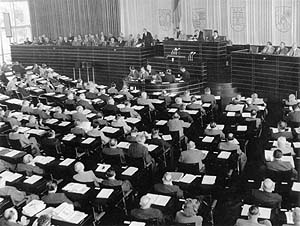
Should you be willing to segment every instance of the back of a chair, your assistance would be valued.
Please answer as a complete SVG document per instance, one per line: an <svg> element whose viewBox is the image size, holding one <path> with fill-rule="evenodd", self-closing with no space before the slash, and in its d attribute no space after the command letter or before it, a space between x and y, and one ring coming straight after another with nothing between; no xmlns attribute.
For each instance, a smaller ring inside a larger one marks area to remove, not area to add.
<svg viewBox="0 0 300 226"><path fill-rule="evenodd" d="M19 140L17 140L9 139L9 142L12 148L12 149L21 150L23 149L21 144Z"/></svg>
<svg viewBox="0 0 300 226"><path fill-rule="evenodd" d="M180 163L182 162L178 163L178 171L181 172L191 174L198 174L200 173L199 168L199 163Z"/></svg>
<svg viewBox="0 0 300 226"><path fill-rule="evenodd" d="M145 162L143 157L137 158L130 157L126 155L125 157L127 165L136 167L140 169L144 169L146 166Z"/></svg>
<svg viewBox="0 0 300 226"><path fill-rule="evenodd" d="M8 135L6 134L0 134L0 141L1 147L11 148L10 147L9 140L8 139Z"/></svg>
<svg viewBox="0 0 300 226"><path fill-rule="evenodd" d="M121 166L122 165L121 156L119 154L115 155L111 155L103 154L102 152L102 156L105 163L117 166Z"/></svg>
<svg viewBox="0 0 300 226"><path fill-rule="evenodd" d="M284 171L278 171L268 170L267 168L266 173L266 178L270 178L272 180L277 183L280 183L285 182L289 184L291 183L292 176L293 174L292 170Z"/></svg>

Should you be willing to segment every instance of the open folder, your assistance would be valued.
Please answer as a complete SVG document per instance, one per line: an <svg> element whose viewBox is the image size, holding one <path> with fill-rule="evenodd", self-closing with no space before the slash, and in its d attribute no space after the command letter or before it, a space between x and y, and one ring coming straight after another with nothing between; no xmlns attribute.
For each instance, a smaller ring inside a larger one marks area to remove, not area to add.
<svg viewBox="0 0 300 226"><path fill-rule="evenodd" d="M271 210L273 209L269 208L259 207L259 218L266 219L270 219L271 214ZM248 212L251 205L244 204L242 207L241 217L242 216L248 216Z"/></svg>

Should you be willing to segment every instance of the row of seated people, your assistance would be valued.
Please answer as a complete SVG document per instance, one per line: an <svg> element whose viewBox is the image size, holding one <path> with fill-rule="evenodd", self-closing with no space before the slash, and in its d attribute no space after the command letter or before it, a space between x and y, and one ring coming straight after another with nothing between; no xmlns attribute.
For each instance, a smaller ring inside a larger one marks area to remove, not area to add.
<svg viewBox="0 0 300 226"><path fill-rule="evenodd" d="M269 41L260 53L263 54L269 54L269 55L273 54L287 56L292 56L299 57L300 55L300 50L297 45L297 43L293 43L291 48L289 49L286 47L285 42L281 42L279 47L277 49L271 44L273 43Z"/></svg>

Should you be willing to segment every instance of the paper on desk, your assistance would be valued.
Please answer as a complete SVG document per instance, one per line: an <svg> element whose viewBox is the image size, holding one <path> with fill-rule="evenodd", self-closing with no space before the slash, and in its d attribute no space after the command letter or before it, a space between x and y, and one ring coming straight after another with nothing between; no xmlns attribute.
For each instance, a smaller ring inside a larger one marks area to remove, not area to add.
<svg viewBox="0 0 300 226"><path fill-rule="evenodd" d="M116 146L119 148L128 149L130 145L130 143L128 142L122 142L122 141Z"/></svg>
<svg viewBox="0 0 300 226"><path fill-rule="evenodd" d="M72 193L85 194L90 188L85 185L86 184L74 183L70 183L66 185L63 189L64 190Z"/></svg>
<svg viewBox="0 0 300 226"><path fill-rule="evenodd" d="M230 157L231 153L232 152L223 151L222 150L218 156L218 158L223 159L228 159Z"/></svg>
<svg viewBox="0 0 300 226"><path fill-rule="evenodd" d="M279 132L278 128L271 128L272 132L274 133L278 133Z"/></svg>
<svg viewBox="0 0 300 226"><path fill-rule="evenodd" d="M131 93L139 93L141 91L139 90L132 90Z"/></svg>
<svg viewBox="0 0 300 226"><path fill-rule="evenodd" d="M70 223L78 225L84 218L88 216L86 213L78 211L74 211L74 212L71 216L67 221L67 222L71 222Z"/></svg>
<svg viewBox="0 0 300 226"><path fill-rule="evenodd" d="M267 208L259 207L259 211L260 215L259 218L268 219L270 219L271 213L271 208ZM241 216L248 216L248 212L251 205L244 204L242 208Z"/></svg>
<svg viewBox="0 0 300 226"><path fill-rule="evenodd" d="M83 144L90 144L97 139L93 138L90 137L81 142Z"/></svg>
<svg viewBox="0 0 300 226"><path fill-rule="evenodd" d="M25 205L22 210L22 213L27 216L32 217L36 214L45 209L46 208L46 204L43 201L39 200L32 200L32 201Z"/></svg>
<svg viewBox="0 0 300 226"><path fill-rule="evenodd" d="M251 116L252 115L248 112L243 112L242 115L243 118L250 118Z"/></svg>
<svg viewBox="0 0 300 226"><path fill-rule="evenodd" d="M40 136L46 133L46 131L45 130L37 129L31 129L27 132L30 134L34 134Z"/></svg>
<svg viewBox="0 0 300 226"><path fill-rule="evenodd" d="M30 128L26 127L18 127L18 128L17 132L20 133L24 133L30 130Z"/></svg>
<svg viewBox="0 0 300 226"><path fill-rule="evenodd" d="M169 201L171 198L170 196L160 195L158 195L157 199L156 199L154 204L153 202L153 204L161 206L166 206Z"/></svg>
<svg viewBox="0 0 300 226"><path fill-rule="evenodd" d="M21 177L22 177L22 175L18 173L13 173L9 171L5 171L1 173L0 176L6 180L4 181L12 182Z"/></svg>
<svg viewBox="0 0 300 226"><path fill-rule="evenodd" d="M20 153L20 151L16 150L10 150L9 152L4 155L4 156L8 157L12 157Z"/></svg>
<svg viewBox="0 0 300 226"><path fill-rule="evenodd" d="M268 161L273 161L273 151L269 150L265 150L264 152L265 156L265 160Z"/></svg>
<svg viewBox="0 0 300 226"><path fill-rule="evenodd" d="M185 173L179 172L168 172L172 177L172 181L179 181L183 178L184 174Z"/></svg>
<svg viewBox="0 0 300 226"><path fill-rule="evenodd" d="M91 118L97 115L95 113L91 113L86 115L87 118Z"/></svg>
<svg viewBox="0 0 300 226"><path fill-rule="evenodd" d="M122 175L131 176L135 174L136 171L137 173L138 169L139 168L133 167L128 167L124 172L123 170Z"/></svg>
<svg viewBox="0 0 300 226"><path fill-rule="evenodd" d="M135 124L141 121L141 120L137 118L133 118L131 117L124 120L128 123L130 123Z"/></svg>
<svg viewBox="0 0 300 226"><path fill-rule="evenodd" d="M0 122L0 126L1 128L4 124L5 126L5 122Z"/></svg>
<svg viewBox="0 0 300 226"><path fill-rule="evenodd" d="M162 139L166 141L168 141L172 140L172 136L170 135L162 135Z"/></svg>
<svg viewBox="0 0 300 226"><path fill-rule="evenodd" d="M138 111L143 109L145 107L143 106L138 106L136 105L132 107L133 109Z"/></svg>
<svg viewBox="0 0 300 226"><path fill-rule="evenodd" d="M87 91L85 90L80 90L76 92L78 93L82 94L80 93L85 93Z"/></svg>
<svg viewBox="0 0 300 226"><path fill-rule="evenodd" d="M103 100L99 98L95 98L97 99L93 99L92 102L95 103L99 102L103 102Z"/></svg>
<svg viewBox="0 0 300 226"><path fill-rule="evenodd" d="M51 217L52 217L53 210L56 208L53 207L49 207L45 209L37 214L36 213L36 217L38 217L38 218L43 215L47 215Z"/></svg>
<svg viewBox="0 0 300 226"><path fill-rule="evenodd" d="M219 130L223 130L225 126L221 124L217 124L216 126ZM208 123L207 129L211 129L210 123L209 125Z"/></svg>
<svg viewBox="0 0 300 226"><path fill-rule="evenodd" d="M237 127L237 131L247 131L247 125L238 125Z"/></svg>
<svg viewBox="0 0 300 226"><path fill-rule="evenodd" d="M290 212L285 212L286 217L287 221L287 224L289 224L293 225L294 224L293 217L293 212L289 211Z"/></svg>
<svg viewBox="0 0 300 226"><path fill-rule="evenodd" d="M51 93L46 93L43 95L50 96L54 96L55 94L55 92L49 92Z"/></svg>
<svg viewBox="0 0 300 226"><path fill-rule="evenodd" d="M47 164L52 161L56 159L55 158L51 156L45 156L47 157L43 156L36 156L33 160L33 161L41 164L45 164L43 165Z"/></svg>
<svg viewBox="0 0 300 226"><path fill-rule="evenodd" d="M110 133L114 133L118 131L120 129L116 128L106 126L102 128L101 131L103 132Z"/></svg>
<svg viewBox="0 0 300 226"><path fill-rule="evenodd" d="M120 98L124 97L124 95L118 94L119 95L115 95L114 98L120 99Z"/></svg>
<svg viewBox="0 0 300 226"><path fill-rule="evenodd" d="M214 137L207 136L203 138L202 141L202 142L211 143L212 143L212 142L214 139Z"/></svg>
<svg viewBox="0 0 300 226"><path fill-rule="evenodd" d="M156 96L161 95L163 93L159 91L151 93Z"/></svg>
<svg viewBox="0 0 300 226"><path fill-rule="evenodd" d="M62 126L63 127L68 125L72 122L63 121L65 122L60 122L62 123L58 124L58 126Z"/></svg>
<svg viewBox="0 0 300 226"><path fill-rule="evenodd" d="M53 124L59 121L58 119L49 119L45 121L47 122L45 123L52 124Z"/></svg>
<svg viewBox="0 0 300 226"><path fill-rule="evenodd" d="M162 100L156 99L152 99L151 102L155 104L161 104L165 102Z"/></svg>
<svg viewBox="0 0 300 226"><path fill-rule="evenodd" d="M205 150L201 150L202 152L205 156L205 159L209 151Z"/></svg>
<svg viewBox="0 0 300 226"><path fill-rule="evenodd" d="M124 108L125 108L125 105L123 104L118 104L117 106L119 109Z"/></svg>
<svg viewBox="0 0 300 226"><path fill-rule="evenodd" d="M67 158L66 159L59 163L59 165L64 166L68 166L74 162L75 160L76 159Z"/></svg>
<svg viewBox="0 0 300 226"><path fill-rule="evenodd" d="M100 189L102 190L98 193L97 198L101 198L105 199L109 198L109 197L113 192L114 190L113 189L109 189L103 188L104 189Z"/></svg>
<svg viewBox="0 0 300 226"><path fill-rule="evenodd" d="M98 164L98 166L96 170L94 171L99 172L103 172L103 173L107 171L111 166L110 164Z"/></svg>
<svg viewBox="0 0 300 226"><path fill-rule="evenodd" d="M145 222L141 222L133 221L128 225L131 226L146 226L146 223Z"/></svg>
<svg viewBox="0 0 300 226"><path fill-rule="evenodd" d="M70 141L76 137L74 134L68 134L66 135L61 139L65 141Z"/></svg>
<svg viewBox="0 0 300 226"><path fill-rule="evenodd" d="M110 121L114 120L115 118L115 116L111 115L104 117L105 120Z"/></svg>
<svg viewBox="0 0 300 226"><path fill-rule="evenodd" d="M211 104L209 103L204 103L202 106L202 107L207 108L211 106Z"/></svg>
<svg viewBox="0 0 300 226"><path fill-rule="evenodd" d="M202 184L208 185L212 185L215 184L216 178L216 176L204 175L202 180Z"/></svg>
<svg viewBox="0 0 300 226"><path fill-rule="evenodd" d="M294 149L295 148L300 148L300 142L293 142Z"/></svg>
<svg viewBox="0 0 300 226"><path fill-rule="evenodd" d="M32 176L28 178L25 180L24 179L24 183L33 184L40 180L41 178L42 180L42 176L36 175L32 175Z"/></svg>
<svg viewBox="0 0 300 226"><path fill-rule="evenodd" d="M145 144L143 145L147 147L149 152L151 152L157 148L159 146L152 144Z"/></svg>
<svg viewBox="0 0 300 226"><path fill-rule="evenodd" d="M261 111L265 110L265 106L262 106L258 105L258 109Z"/></svg>
<svg viewBox="0 0 300 226"><path fill-rule="evenodd" d="M174 113L178 111L178 109L176 108L172 108L167 111L170 113Z"/></svg>
<svg viewBox="0 0 300 226"><path fill-rule="evenodd" d="M57 98L61 98L65 96L64 94L59 94L54 96Z"/></svg>
<svg viewBox="0 0 300 226"><path fill-rule="evenodd" d="M225 114L229 117L235 117L235 112L227 112L227 114Z"/></svg>
<svg viewBox="0 0 300 226"><path fill-rule="evenodd" d="M168 122L165 120L160 120L155 124L157 125L161 125L162 126L166 124Z"/></svg>
<svg viewBox="0 0 300 226"><path fill-rule="evenodd" d="M184 112L186 112L190 114L191 115L195 115L200 111L196 110L184 110Z"/></svg>
<svg viewBox="0 0 300 226"><path fill-rule="evenodd" d="M291 190L294 191L300 192L300 182L293 182L293 184Z"/></svg>
<svg viewBox="0 0 300 226"><path fill-rule="evenodd" d="M182 177L179 181L179 182L186 183L190 183L197 177L195 175L189 174L185 174L184 177Z"/></svg>

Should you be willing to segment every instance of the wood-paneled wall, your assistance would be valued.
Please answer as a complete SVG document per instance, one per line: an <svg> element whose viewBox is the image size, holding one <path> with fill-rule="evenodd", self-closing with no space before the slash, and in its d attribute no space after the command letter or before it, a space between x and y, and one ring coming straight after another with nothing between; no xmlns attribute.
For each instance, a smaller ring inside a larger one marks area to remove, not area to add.
<svg viewBox="0 0 300 226"><path fill-rule="evenodd" d="M102 31L106 34L110 33L117 35L120 31L120 7L119 0L29 0L30 16L33 36L38 36L44 34L52 39L55 39L59 36L67 36L70 32L75 35L79 34L98 33Z"/></svg>

